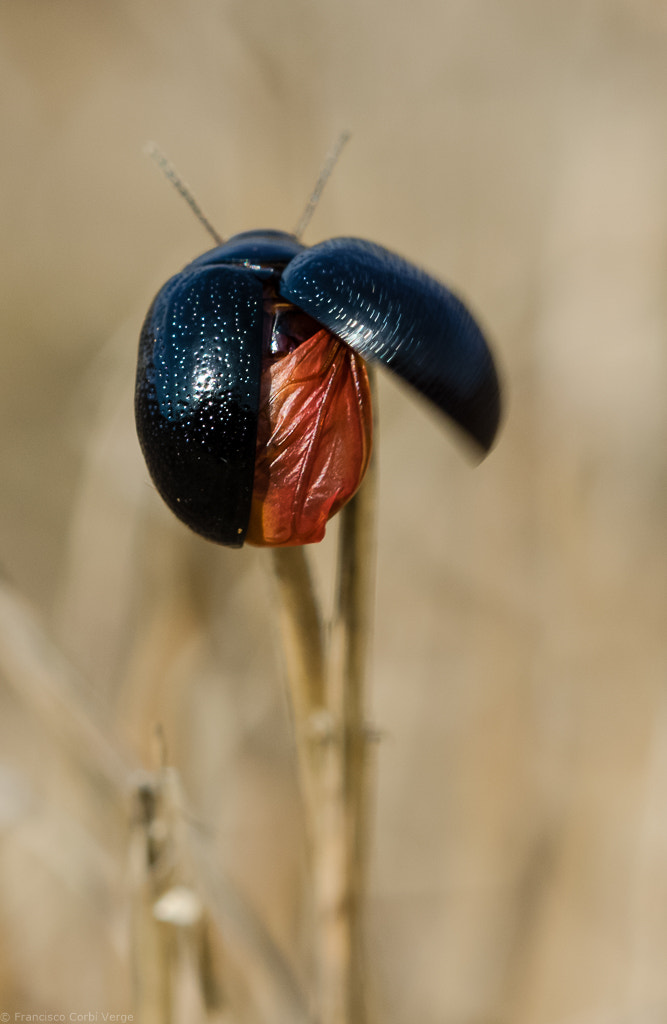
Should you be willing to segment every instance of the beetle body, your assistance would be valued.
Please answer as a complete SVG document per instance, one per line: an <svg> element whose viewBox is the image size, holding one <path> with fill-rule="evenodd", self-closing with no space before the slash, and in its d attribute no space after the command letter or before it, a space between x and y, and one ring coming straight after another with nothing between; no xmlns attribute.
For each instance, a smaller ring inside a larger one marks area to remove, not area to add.
<svg viewBox="0 0 667 1024"><path fill-rule="evenodd" d="M165 284L154 300L144 323L140 342L135 404L138 434L151 476L166 503L189 527L210 540L239 548L244 542L273 546L314 542L322 539L327 521L354 494L362 479L370 456L372 416L365 360L380 360L448 414L484 451L491 445L499 421L499 387L493 361L481 331L462 303L444 286L388 250L358 239L336 238L307 249L294 236L274 231L253 231L236 236L199 257Z"/></svg>

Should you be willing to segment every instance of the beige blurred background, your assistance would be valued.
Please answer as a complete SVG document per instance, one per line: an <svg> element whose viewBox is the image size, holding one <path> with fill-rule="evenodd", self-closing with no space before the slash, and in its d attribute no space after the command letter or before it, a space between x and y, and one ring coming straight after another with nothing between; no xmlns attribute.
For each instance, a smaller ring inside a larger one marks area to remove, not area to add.
<svg viewBox="0 0 667 1024"><path fill-rule="evenodd" d="M127 822L86 775L86 756L41 694L52 676L73 679L99 703L108 740L151 769L151 726L159 719L193 813L208 829L218 865L248 896L297 970L307 954L297 886L304 861L289 728L274 637L275 615L262 552L225 552L192 537L162 508L147 479L133 432L132 395L136 343L143 315L161 282L211 243L141 150L153 138L169 155L223 235L262 226L293 229L328 149L343 127L354 134L306 235L308 243L342 233L370 238L419 263L467 297L490 331L506 385L507 415L498 446L480 468L470 465L453 434L391 379L380 381L378 592L370 716L383 737L378 747L369 931L373 994L382 1024L643 1024L667 1019L667 416L667 8L657 0L413 0L281 0L65 0L0 4L0 211L3 251L0 279L0 561L8 582L0 634L0 1008L12 1013L131 1010ZM315 555L322 585L329 588L333 537ZM45 638L25 625L34 613Z"/></svg>

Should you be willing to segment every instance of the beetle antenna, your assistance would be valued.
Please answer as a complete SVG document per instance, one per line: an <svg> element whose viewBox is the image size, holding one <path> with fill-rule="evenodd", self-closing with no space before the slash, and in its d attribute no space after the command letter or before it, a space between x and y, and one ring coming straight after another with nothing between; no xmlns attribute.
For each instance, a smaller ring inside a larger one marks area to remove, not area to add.
<svg viewBox="0 0 667 1024"><path fill-rule="evenodd" d="M350 131L344 131L339 136L334 146L327 157L318 179L294 232L295 237L300 240L312 216L321 196L323 190L330 177L344 147L350 137Z"/></svg>
<svg viewBox="0 0 667 1024"><path fill-rule="evenodd" d="M153 142L148 142L145 147L144 152L153 159L165 176L176 189L188 205L198 220L215 241L217 245L221 245L225 242L206 217L196 201L193 194L170 162Z"/></svg>

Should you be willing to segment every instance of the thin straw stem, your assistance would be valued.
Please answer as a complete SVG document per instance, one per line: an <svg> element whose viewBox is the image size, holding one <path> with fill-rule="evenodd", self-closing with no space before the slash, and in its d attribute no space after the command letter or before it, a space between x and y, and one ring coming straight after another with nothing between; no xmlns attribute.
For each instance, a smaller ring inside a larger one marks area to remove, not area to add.
<svg viewBox="0 0 667 1024"><path fill-rule="evenodd" d="M339 728L340 740L336 747L339 756L331 767L332 779L327 791L334 804L328 817L331 828L340 833L330 835L327 842L341 851L337 860L339 876L330 882L334 889L333 902L339 909L339 1007L330 1019L332 1024L365 1024L367 1017L363 938L368 838L368 732L366 720L366 680L374 601L376 496L376 461L373 455L362 487L341 513L339 538L337 591L328 663L328 699L330 711ZM368 372L372 391L374 386L373 375Z"/></svg>
<svg viewBox="0 0 667 1024"><path fill-rule="evenodd" d="M313 891L316 1000L318 1024L365 1024L367 1017L364 989L363 912L367 855L368 773L365 683L374 591L376 486L373 458L361 489L340 514L337 587L330 643L325 649L318 602L308 569L306 555L301 548L275 549L273 564L282 600L283 637L309 843Z"/></svg>
<svg viewBox="0 0 667 1024"><path fill-rule="evenodd" d="M318 735L327 722L325 695L325 659L324 634L319 605L306 555L302 547L272 548L272 564L279 595L280 629L292 711L300 782L304 804L307 839L311 856L316 842L316 821L318 816L320 767L318 763L321 753Z"/></svg>
<svg viewBox="0 0 667 1024"><path fill-rule="evenodd" d="M375 592L375 570L377 487L376 459L373 455L362 488L343 511L340 529L337 598L332 639L330 691L340 695L340 717L343 727L344 748L342 770L342 794L345 815L346 869L342 884L341 901L346 908L349 933L350 965L348 1019L356 1024L364 1024L366 1017L364 962L364 911L368 855L369 763L368 755L369 741L366 702L366 681ZM372 391L374 387L373 375L369 373Z"/></svg>
<svg viewBox="0 0 667 1024"><path fill-rule="evenodd" d="M324 705L325 686L324 671L324 642L320 611L307 558L302 547L272 549L273 565L282 600L281 627L291 682L295 684L292 696L299 721Z"/></svg>

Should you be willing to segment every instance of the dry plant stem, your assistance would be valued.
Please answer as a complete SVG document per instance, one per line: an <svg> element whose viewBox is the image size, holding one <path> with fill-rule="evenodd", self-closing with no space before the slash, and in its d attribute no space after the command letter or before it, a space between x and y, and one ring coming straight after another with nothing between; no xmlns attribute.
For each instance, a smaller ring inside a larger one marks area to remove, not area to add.
<svg viewBox="0 0 667 1024"><path fill-rule="evenodd" d="M5 685L10 687L34 721L44 728L48 736L58 740L79 766L97 794L126 819L128 794L133 783L136 797L139 763L108 730L109 713L85 678L79 675L46 633L33 609L18 595L7 581L0 579L0 674ZM271 1010L295 1024L307 1024L305 999L281 953L253 909L230 878L222 873L211 842L197 825L184 818L179 863L192 862L202 898L242 974L256 980L257 998L268 1021ZM143 806L136 807L133 851L135 890L133 904L135 935L143 952L141 970L144 988L144 1005L150 1001L161 1024L165 1020L171 997L167 989L167 978L174 953L168 937L169 926L155 921L152 911L156 894L151 889L156 853L148 833L158 809L150 806L151 792L156 799L164 788L160 781L141 788ZM143 1023L151 1019L146 1008Z"/></svg>
<svg viewBox="0 0 667 1024"><path fill-rule="evenodd" d="M364 890L367 855L368 746L369 736L366 719L365 686L374 609L376 553L377 473L376 459L372 456L362 488L342 512L339 545L338 581L329 676L329 692L339 694L341 719L343 723L346 747L346 766L344 796L346 805L348 854L352 871L353 900ZM373 399L373 408L377 409L374 375L369 367L369 377Z"/></svg>
<svg viewBox="0 0 667 1024"><path fill-rule="evenodd" d="M375 469L372 462L361 490L341 513L337 592L330 646L325 652L318 605L302 548L275 549L274 566L282 597L283 635L310 849L314 893L317 1024L365 1024L362 923L367 837L367 733L365 719L364 687L374 588Z"/></svg>
<svg viewBox="0 0 667 1024"><path fill-rule="evenodd" d="M135 990L135 1004L139 1020L144 1024L170 1024L174 1019L173 986L172 980L176 967L175 935L170 927L156 920L154 910L156 901L169 884L176 862L172 855L173 838L165 814L162 780L147 778L141 781L135 792L135 832L132 852L134 892L132 908L133 966Z"/></svg>
<svg viewBox="0 0 667 1024"><path fill-rule="evenodd" d="M376 465L372 458L362 489L343 511L339 544L339 573L330 665L329 688L332 711L342 730L337 801L341 802L344 819L345 863L340 881L339 906L346 929L346 949L349 960L347 989L347 1020L356 1024L365 1024L367 1013L365 994L367 990L364 975L364 915L368 842L368 767L368 731L366 719L365 686L374 602L376 495Z"/></svg>
<svg viewBox="0 0 667 1024"><path fill-rule="evenodd" d="M201 1021L216 1015L222 1000L222 967L211 958L209 913L199 896L199 885L188 842L184 800L177 773L163 761L160 771L140 777L135 789L131 857L134 897L132 905L133 969L137 1015L142 1024L173 1024L186 1014L190 1018L195 1011ZM166 754L164 738L159 736L159 745Z"/></svg>
<svg viewBox="0 0 667 1024"><path fill-rule="evenodd" d="M190 951L189 961L196 965L194 977L204 1010L217 1018L226 971L230 964L235 975L247 980L252 992L253 1019L289 1021L293 1024L307 1024L306 999L289 965L260 919L237 886L220 867L219 856L209 835L189 809L176 770L164 764L157 773L139 773L135 780L131 864L133 886L133 959L136 1000L140 1010L139 1021L158 1024L180 1019L177 1010L178 978L183 976L185 949ZM201 916L196 926L174 914L156 919L156 902L175 886L186 886L201 902ZM212 952L207 935L210 924L214 926L225 948L226 962L210 958Z"/></svg>
<svg viewBox="0 0 667 1024"><path fill-rule="evenodd" d="M303 548L272 548L275 573L279 584L282 601L282 616L281 627L293 690L294 711L300 721L304 712L311 713L312 709L323 706L325 689L323 633L319 608L308 563Z"/></svg>
<svg viewBox="0 0 667 1024"><path fill-rule="evenodd" d="M324 840L323 856L328 857L336 850L331 866L334 876L328 880L331 890L331 912L335 915L338 963L332 963L330 1024L365 1024L367 1016L363 934L368 833L368 731L366 725L365 688L369 640L372 623L375 569L376 465L373 457L360 491L341 513L336 602L328 663L328 707L338 729L329 765L330 781L327 792L330 803L326 820L332 832Z"/></svg>
<svg viewBox="0 0 667 1024"><path fill-rule="evenodd" d="M302 793L306 809L307 837L311 852L315 841L314 826L319 800L319 781L321 773L318 764L320 753L319 745L316 741L317 729L325 710L325 663L323 630L320 612L307 559L303 547L272 549L273 567L278 586L281 635L287 670Z"/></svg>
<svg viewBox="0 0 667 1024"><path fill-rule="evenodd" d="M199 1019L219 1018L227 969L247 980L251 990L252 1019L289 1021L294 1024L307 1024L308 1017L304 998L289 966L260 920L224 873L206 835L190 816L177 771L165 765L158 772L142 775L136 786L132 855L134 887L133 914L133 956L136 998L141 1024L164 1024L192 1018L192 1003L187 1017L183 1017L183 997L199 1002ZM200 908L198 919L179 917L178 904L155 915L158 902L178 889L189 890ZM225 958L211 958L209 926L215 924L225 950ZM231 1022L232 1007L228 1006L226 1012Z"/></svg>

